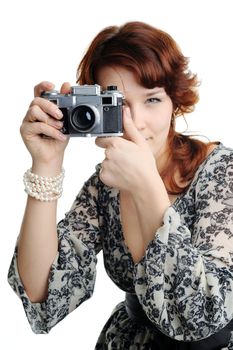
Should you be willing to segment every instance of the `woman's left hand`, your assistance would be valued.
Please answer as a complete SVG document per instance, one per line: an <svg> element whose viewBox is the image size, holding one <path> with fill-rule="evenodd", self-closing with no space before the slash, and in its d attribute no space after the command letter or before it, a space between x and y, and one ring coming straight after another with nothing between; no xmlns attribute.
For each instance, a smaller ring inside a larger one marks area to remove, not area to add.
<svg viewBox="0 0 233 350"><path fill-rule="evenodd" d="M96 145L102 148L105 148L105 158L102 164L102 168L99 176L102 182L108 186L133 193L136 190L145 185L145 183L158 174L155 158L147 142L137 129L133 122L129 109L130 108L125 107L123 115L124 137L97 137L95 141Z"/></svg>

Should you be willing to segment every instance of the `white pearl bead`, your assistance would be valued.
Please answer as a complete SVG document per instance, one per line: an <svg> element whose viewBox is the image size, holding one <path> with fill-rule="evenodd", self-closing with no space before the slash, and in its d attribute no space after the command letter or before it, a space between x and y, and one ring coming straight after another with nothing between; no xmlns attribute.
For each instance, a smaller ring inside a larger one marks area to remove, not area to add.
<svg viewBox="0 0 233 350"><path fill-rule="evenodd" d="M62 184L64 177L64 170L63 168L61 173L55 177L50 177L48 178L31 173L31 169L28 169L25 173L23 177L23 181L25 186L25 192L29 195L41 201L49 201L56 200L61 197L62 191Z"/></svg>

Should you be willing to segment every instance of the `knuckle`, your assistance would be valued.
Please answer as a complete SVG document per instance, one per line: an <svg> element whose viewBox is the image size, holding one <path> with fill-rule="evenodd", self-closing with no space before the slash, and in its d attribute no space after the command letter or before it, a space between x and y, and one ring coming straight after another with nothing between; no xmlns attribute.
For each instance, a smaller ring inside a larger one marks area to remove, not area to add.
<svg viewBox="0 0 233 350"><path fill-rule="evenodd" d="M26 113L24 119L23 117L22 123L26 122L28 120L29 108Z"/></svg>
<svg viewBox="0 0 233 350"><path fill-rule="evenodd" d="M41 97L37 96L37 98L36 96L34 100L36 105L40 105L43 100Z"/></svg>
<svg viewBox="0 0 233 350"><path fill-rule="evenodd" d="M114 137L113 137L111 141L111 144L113 148L116 148L118 144L118 139Z"/></svg>
<svg viewBox="0 0 233 350"><path fill-rule="evenodd" d="M29 108L25 117L25 119L31 122L35 121L37 119L39 111L39 107L36 105L30 107Z"/></svg>
<svg viewBox="0 0 233 350"><path fill-rule="evenodd" d="M20 133L21 136L24 141L27 141L25 140L29 139L28 133L29 131L27 123L23 123L20 127L19 129Z"/></svg>
<svg viewBox="0 0 233 350"><path fill-rule="evenodd" d="M25 126L23 122L20 126L19 130L21 135L23 135L25 127L23 126Z"/></svg>
<svg viewBox="0 0 233 350"><path fill-rule="evenodd" d="M35 104L29 107L29 113L31 114L35 114L39 109L38 105Z"/></svg>
<svg viewBox="0 0 233 350"><path fill-rule="evenodd" d="M43 123L43 122L39 122L35 124L38 126L38 131L41 133L45 133L46 131L46 124Z"/></svg>
<svg viewBox="0 0 233 350"><path fill-rule="evenodd" d="M105 157L106 159L110 159L111 155L111 150L107 148L106 147L104 154L105 152Z"/></svg>
<svg viewBox="0 0 233 350"><path fill-rule="evenodd" d="M30 107L36 105L40 102L40 98L39 97L35 97L32 101L30 105Z"/></svg>

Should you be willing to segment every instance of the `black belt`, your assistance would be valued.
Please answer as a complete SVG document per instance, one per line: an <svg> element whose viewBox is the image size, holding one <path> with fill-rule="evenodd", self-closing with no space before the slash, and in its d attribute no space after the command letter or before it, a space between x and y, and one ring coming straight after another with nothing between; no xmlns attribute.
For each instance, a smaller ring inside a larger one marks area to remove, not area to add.
<svg viewBox="0 0 233 350"><path fill-rule="evenodd" d="M125 304L128 316L134 321L138 324L150 326L151 327L152 325L154 329L155 326L154 325L149 319L143 309L137 298L136 294L134 294L126 293Z"/></svg>
<svg viewBox="0 0 233 350"><path fill-rule="evenodd" d="M229 343L231 334L230 333L233 329L233 320L225 327L218 332L205 339L197 341L191 342L187 342L175 340L164 334L152 323L146 315L142 307L137 298L136 294L126 293L125 301L125 305L127 313L130 319L139 325L145 325L149 327L155 334L154 339L151 344L151 349L165 350L219 350L222 348L227 347L228 343Z"/></svg>

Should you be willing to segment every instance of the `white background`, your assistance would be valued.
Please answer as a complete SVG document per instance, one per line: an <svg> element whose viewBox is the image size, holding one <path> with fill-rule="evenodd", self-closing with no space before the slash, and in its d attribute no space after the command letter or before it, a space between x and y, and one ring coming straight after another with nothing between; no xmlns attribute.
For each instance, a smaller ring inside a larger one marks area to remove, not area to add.
<svg viewBox="0 0 233 350"><path fill-rule="evenodd" d="M0 256L1 282L0 298L1 322L1 348L11 349L17 340L17 349L48 349L52 347L56 349L94 349L95 342L104 324L115 305L124 298L124 293L113 284L104 271L101 252L98 259L97 279L94 296L82 305L59 324L47 335L34 335L28 324L20 301L6 282L7 273L23 214L26 199L22 179L23 174L31 165L30 156L21 140L19 128L28 106L33 97L33 86L43 80L53 81L58 89L65 80L75 85L76 70L78 63L91 40L100 30L109 25L119 25L132 20L144 21L168 32L173 36L186 56L190 57L190 68L198 74L202 83L200 89L200 101L194 113L187 116L190 131L196 131L207 136L212 140L219 140L229 146L233 146L232 133L232 106L233 54L232 47L233 19L230 0L214 1L149 0L139 1L114 0L76 1L23 0L17 1L1 2L0 9L0 61L1 141L1 212L1 252ZM94 171L95 164L103 159L103 151L95 146L94 139L77 139L71 139L66 152L65 165L66 173L63 197L59 200L58 219L61 219L72 203L83 183ZM180 121L179 130L185 129L185 124Z"/></svg>

